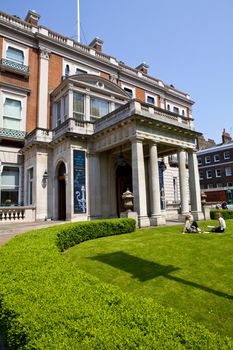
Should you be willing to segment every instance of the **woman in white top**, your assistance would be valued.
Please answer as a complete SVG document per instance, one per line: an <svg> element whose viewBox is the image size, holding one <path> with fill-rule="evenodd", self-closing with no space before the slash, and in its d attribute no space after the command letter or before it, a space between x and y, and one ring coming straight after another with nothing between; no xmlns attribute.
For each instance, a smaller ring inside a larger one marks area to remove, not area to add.
<svg viewBox="0 0 233 350"><path fill-rule="evenodd" d="M219 225L215 227L210 231L214 232L224 232L226 228L226 224L224 219L223 218L220 213L216 213L216 217L218 220Z"/></svg>

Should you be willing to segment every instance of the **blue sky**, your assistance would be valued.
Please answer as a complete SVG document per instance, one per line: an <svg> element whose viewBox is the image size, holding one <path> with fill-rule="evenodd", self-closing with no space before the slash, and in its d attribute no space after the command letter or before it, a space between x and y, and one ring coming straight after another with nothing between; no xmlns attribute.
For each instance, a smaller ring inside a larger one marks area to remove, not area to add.
<svg viewBox="0 0 233 350"><path fill-rule="evenodd" d="M232 86L233 72L233 0L227 0L122 0L80 0L81 30L81 40L82 44L89 44L96 35L104 41L103 52L115 57L130 66L135 67L145 61L149 66L149 74L190 94L191 99L195 101L193 112L196 129L204 134L205 138L211 138L220 143L223 127L233 135L233 90ZM41 15L40 24L66 36L76 38L76 0L59 1L55 2L46 0L0 0L0 10L24 19L28 10L33 9Z"/></svg>

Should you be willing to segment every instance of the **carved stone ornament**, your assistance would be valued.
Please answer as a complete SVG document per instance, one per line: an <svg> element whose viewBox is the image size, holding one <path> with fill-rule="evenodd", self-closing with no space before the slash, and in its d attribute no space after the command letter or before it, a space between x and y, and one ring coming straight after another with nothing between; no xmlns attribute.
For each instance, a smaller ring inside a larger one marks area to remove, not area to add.
<svg viewBox="0 0 233 350"><path fill-rule="evenodd" d="M110 81L116 84L117 84L118 76L114 74L111 74L110 79Z"/></svg>
<svg viewBox="0 0 233 350"><path fill-rule="evenodd" d="M123 207L124 207L126 211L131 211L133 207L133 200L134 196L133 196L132 192L128 191L130 190L128 188L127 191L123 193L122 197L123 203Z"/></svg>
<svg viewBox="0 0 233 350"><path fill-rule="evenodd" d="M51 52L52 51L47 48L43 47L40 46L39 49L40 53L40 57L45 59L49 60Z"/></svg>

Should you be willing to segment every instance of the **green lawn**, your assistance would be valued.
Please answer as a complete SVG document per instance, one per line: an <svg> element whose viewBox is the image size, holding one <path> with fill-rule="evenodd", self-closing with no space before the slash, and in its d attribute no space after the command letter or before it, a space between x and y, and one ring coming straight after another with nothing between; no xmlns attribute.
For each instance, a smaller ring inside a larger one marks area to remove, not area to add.
<svg viewBox="0 0 233 350"><path fill-rule="evenodd" d="M192 234L181 234L182 226L163 227L138 230L134 233L98 239L80 244L68 250L64 255L68 261L77 264L78 268L92 274L101 280L118 286L124 291L137 295L153 298L156 302L175 309L182 313L186 313L194 320L205 325L209 330L233 337L233 276L232 272L233 262L233 220L228 220L226 233ZM199 223L200 227L206 230L207 225L217 223L213 221Z"/></svg>

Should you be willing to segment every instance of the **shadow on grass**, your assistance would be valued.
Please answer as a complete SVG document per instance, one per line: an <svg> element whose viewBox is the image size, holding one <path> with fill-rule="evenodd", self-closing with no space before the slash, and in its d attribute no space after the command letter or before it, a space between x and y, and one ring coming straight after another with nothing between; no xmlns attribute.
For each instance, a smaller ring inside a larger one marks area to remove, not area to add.
<svg viewBox="0 0 233 350"><path fill-rule="evenodd" d="M213 289L199 284L194 282L170 275L174 271L180 270L180 268L169 265L165 266L154 262L145 260L120 251L121 252L117 252L106 254L100 254L89 258L89 259L97 261L104 263L131 274L132 278L137 279L142 282L161 276L173 281L196 288L215 295L221 297L231 300L233 300L233 296Z"/></svg>

